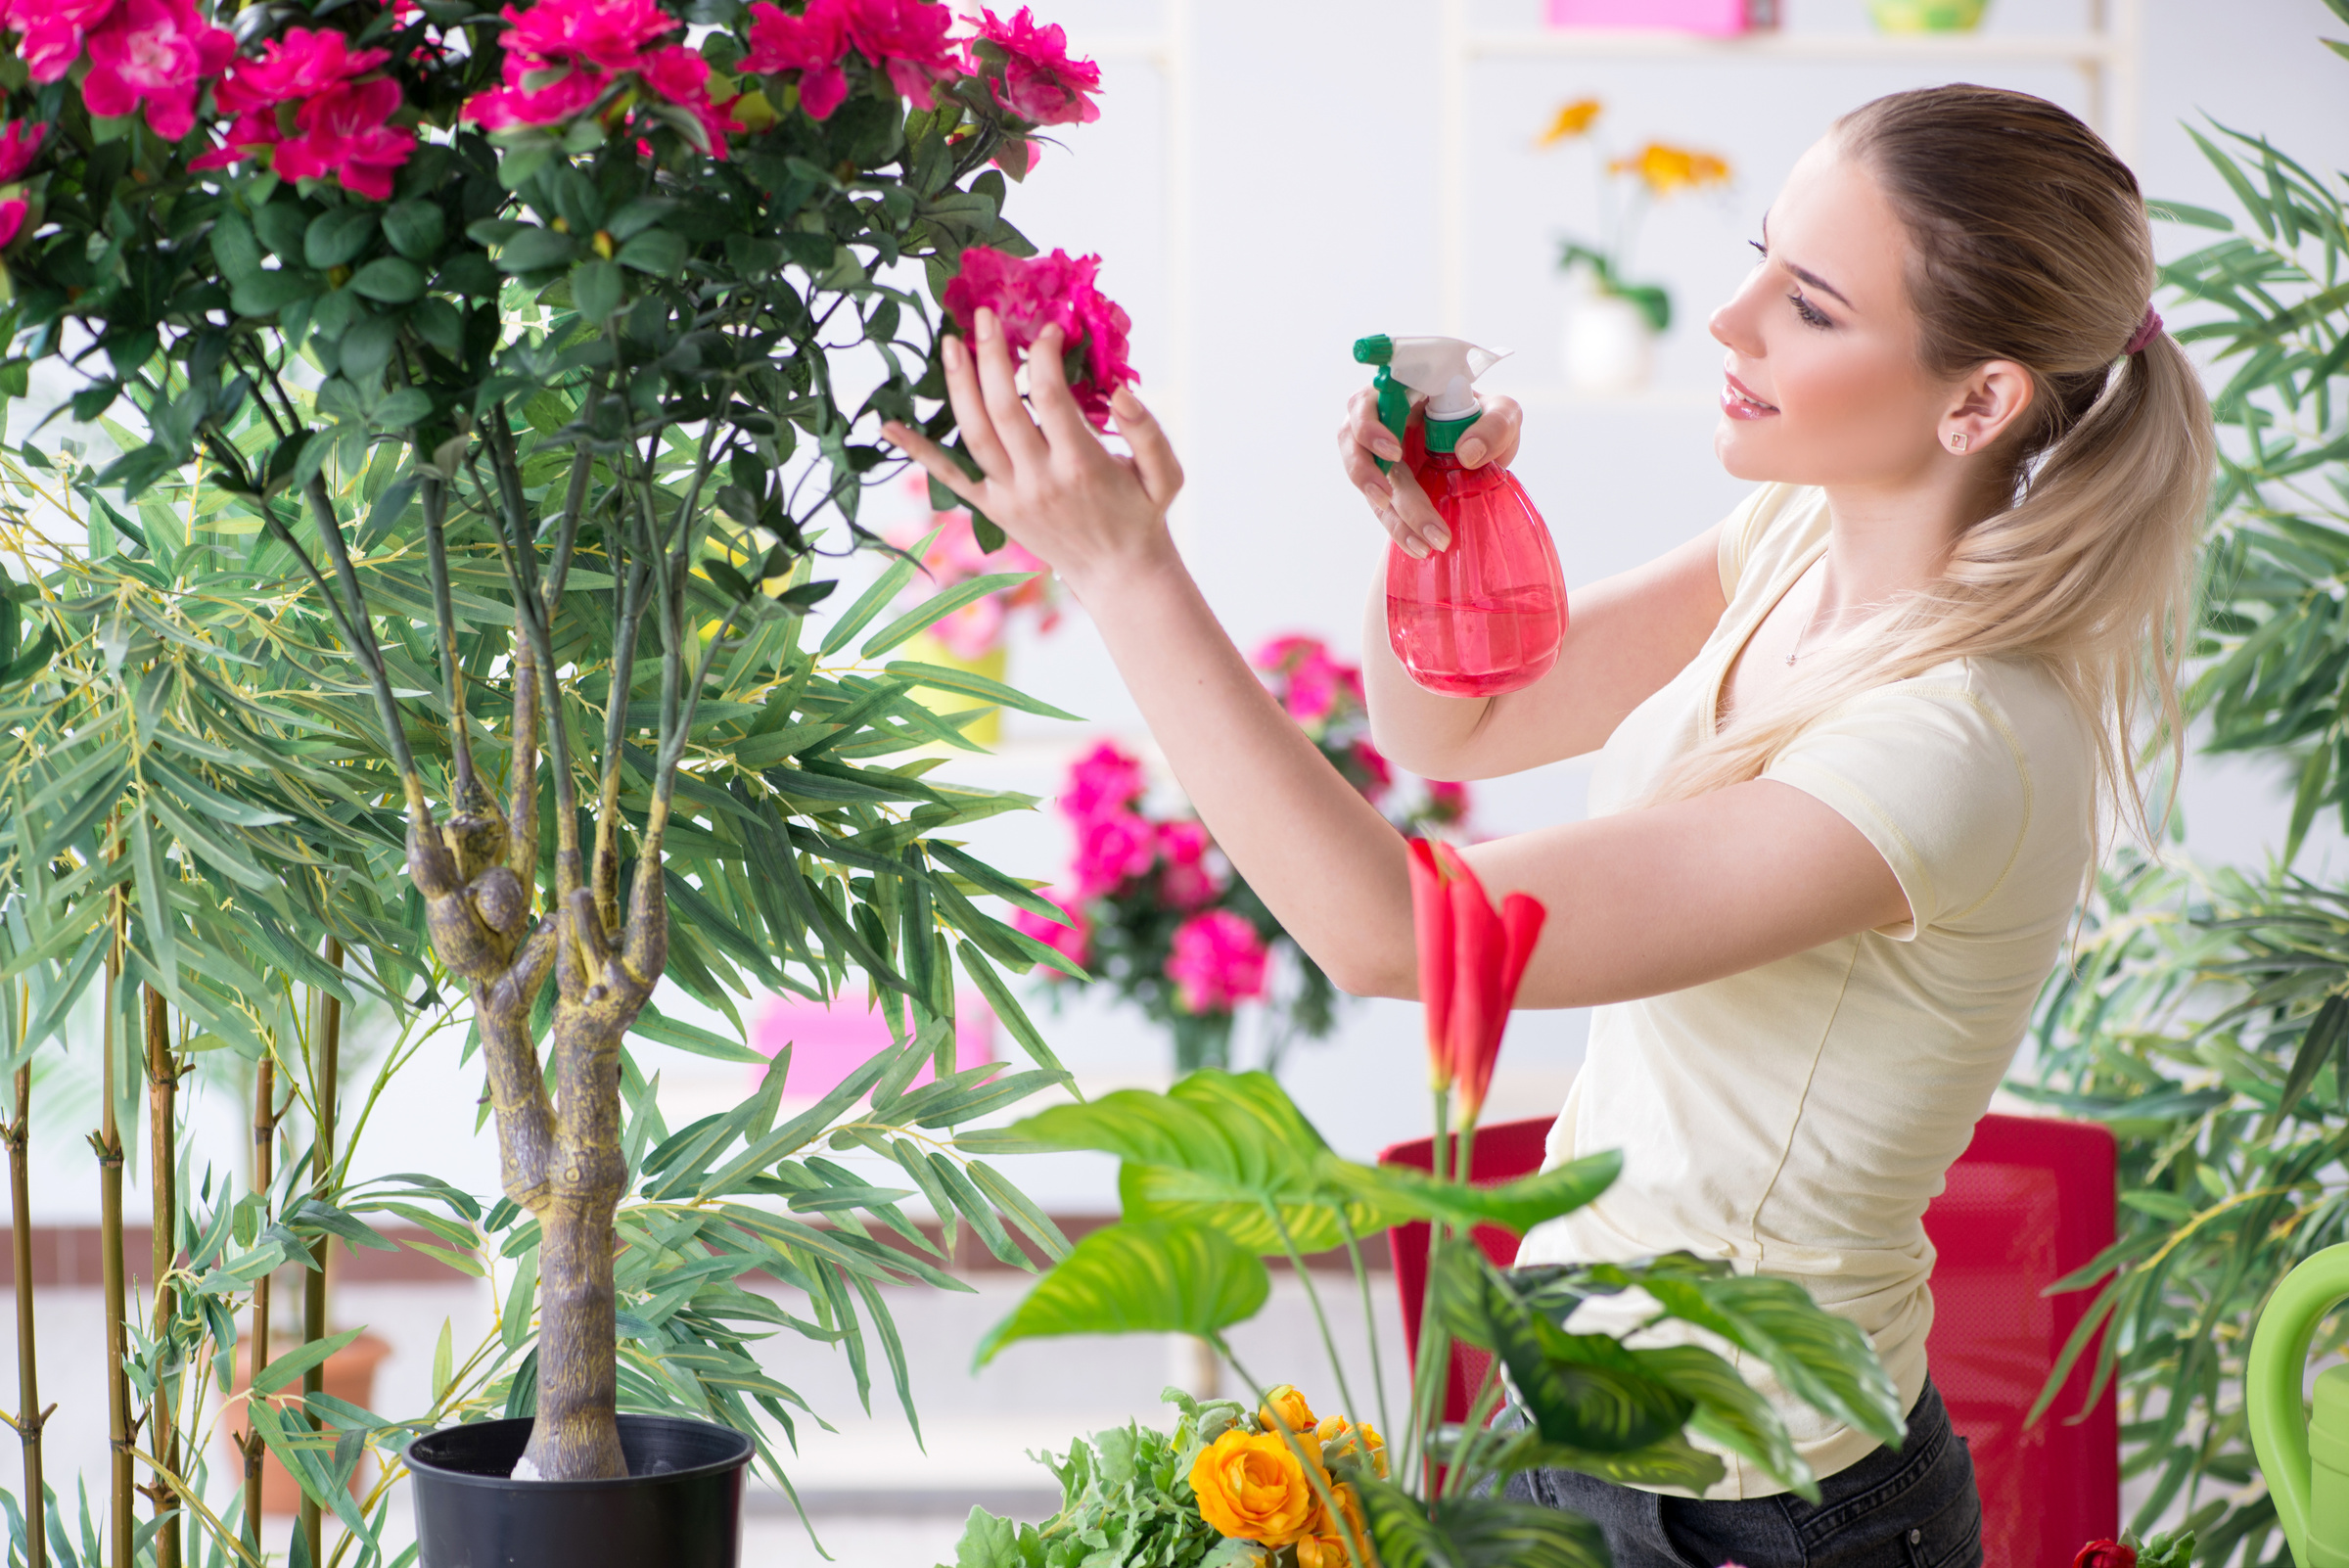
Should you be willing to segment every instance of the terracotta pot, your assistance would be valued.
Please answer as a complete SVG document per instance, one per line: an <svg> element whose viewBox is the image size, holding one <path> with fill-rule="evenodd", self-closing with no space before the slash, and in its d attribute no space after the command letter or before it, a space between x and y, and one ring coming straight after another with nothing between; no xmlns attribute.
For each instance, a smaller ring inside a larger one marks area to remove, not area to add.
<svg viewBox="0 0 2349 1568"><path fill-rule="evenodd" d="M371 1407L373 1381L378 1363L392 1353L392 1344L377 1335L365 1332L329 1358L324 1365L323 1393L364 1408ZM262 1498L264 1514L290 1516L299 1512L301 1496L300 1487L272 1453L262 1459ZM245 1423L232 1414L220 1423L221 1441L230 1474L243 1475L243 1457L235 1440L246 1430ZM232 1393L241 1396L250 1385L249 1342L241 1338L237 1347ZM274 1398L273 1403L282 1410L298 1409L301 1401L299 1386ZM350 1480L352 1497L359 1497L368 1464L363 1460ZM280 1357L299 1342L292 1339L279 1341L273 1335L273 1348Z"/></svg>

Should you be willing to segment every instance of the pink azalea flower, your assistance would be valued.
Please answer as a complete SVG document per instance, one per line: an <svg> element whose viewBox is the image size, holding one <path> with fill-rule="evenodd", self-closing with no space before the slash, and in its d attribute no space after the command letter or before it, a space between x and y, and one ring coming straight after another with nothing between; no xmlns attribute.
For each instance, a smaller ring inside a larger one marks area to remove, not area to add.
<svg viewBox="0 0 2349 1568"><path fill-rule="evenodd" d="M403 101L396 82L379 78L360 83L339 85L304 102L297 116L297 135L281 144L274 159L276 171L291 179L337 177L345 189L368 200L387 201L392 192L392 172L407 161L416 143L413 132L392 126L388 121Z"/></svg>
<svg viewBox="0 0 2349 1568"><path fill-rule="evenodd" d="M16 51L26 64L31 80L40 84L61 79L82 56L89 32L101 24L114 12L118 0L0 0L0 30L22 32Z"/></svg>
<svg viewBox="0 0 2349 1568"><path fill-rule="evenodd" d="M751 5L750 51L743 64L746 70L768 74L789 70L801 71L800 104L812 119L825 120L845 100L849 86L841 64L848 45L845 9L834 0L811 0L804 16L795 16L761 0Z"/></svg>
<svg viewBox="0 0 2349 1568"><path fill-rule="evenodd" d="M724 158L727 135L745 129L728 113L733 98L723 107L712 101L708 85L712 72L706 58L687 45L673 45L653 52L641 61L637 69L640 78L658 96L692 113L702 127L706 151L716 157Z"/></svg>
<svg viewBox="0 0 2349 1568"><path fill-rule="evenodd" d="M505 86L482 92L467 102L462 115L491 131L523 126L548 126L567 122L588 110L609 84L609 79L593 69L577 69L534 90L524 85L525 80L543 69L520 55L508 53L501 68Z"/></svg>
<svg viewBox="0 0 2349 1568"><path fill-rule="evenodd" d="M185 137L194 126L196 98L203 78L219 74L236 52L232 34L201 21L192 0L120 0L119 6L86 36L90 69L82 83L83 98L90 115L109 117L126 116L144 106L151 129L172 142Z"/></svg>
<svg viewBox="0 0 2349 1568"><path fill-rule="evenodd" d="M1364 780L1359 786L1365 797L1374 802L1388 791L1393 781L1391 765L1366 736L1354 741L1351 758Z"/></svg>
<svg viewBox="0 0 2349 1568"><path fill-rule="evenodd" d="M1081 824L1107 813L1126 813L1147 789L1140 762L1110 743L1104 743L1071 765L1067 788L1057 802L1064 813Z"/></svg>
<svg viewBox="0 0 2349 1568"><path fill-rule="evenodd" d="M258 109L240 115L222 134L223 145L195 158L189 165L194 169L210 169L230 166L281 142L282 138L275 109Z"/></svg>
<svg viewBox="0 0 2349 1568"><path fill-rule="evenodd" d="M1069 57L1064 29L1057 24L1037 26L1029 8L1023 6L1007 23L983 9L974 44L991 44L1004 58L999 76L990 72L990 84L996 103L1008 113L1042 125L1092 122L1100 112L1090 95L1100 91L1100 71L1092 62Z"/></svg>
<svg viewBox="0 0 2349 1568"><path fill-rule="evenodd" d="M1221 882L1206 858L1213 842L1203 824L1192 818L1161 823L1158 827L1158 853L1164 863L1160 879L1161 892L1167 902L1177 909L1195 909L1212 900L1221 890Z"/></svg>
<svg viewBox="0 0 2349 1568"><path fill-rule="evenodd" d="M930 628L939 641L958 658L975 661L993 650L1002 634L1008 616L999 595L989 595L944 618Z"/></svg>
<svg viewBox="0 0 2349 1568"><path fill-rule="evenodd" d="M1437 822L1449 825L1465 820L1470 808L1469 791L1465 783L1429 781L1426 786L1428 801L1427 814Z"/></svg>
<svg viewBox="0 0 2349 1568"><path fill-rule="evenodd" d="M1057 892L1044 894L1046 899L1062 910L1065 920L1058 923L1022 907L1013 911L1013 924L1024 934L1059 951L1081 967L1089 965L1091 922L1074 906L1075 896Z"/></svg>
<svg viewBox="0 0 2349 1568"><path fill-rule="evenodd" d="M607 71L639 69L646 47L683 24L652 0L539 0L526 12L509 5L500 13L510 25L502 43L509 53L522 53L548 64L589 65Z"/></svg>
<svg viewBox="0 0 2349 1568"><path fill-rule="evenodd" d="M950 7L928 0L830 0L845 12L849 39L871 65L883 69L898 94L923 110L934 107L933 86L964 74L961 61L947 36L954 18Z"/></svg>
<svg viewBox="0 0 2349 1568"><path fill-rule="evenodd" d="M1333 659L1322 640L1298 634L1270 639L1251 659L1257 669L1274 676L1273 686L1286 711L1301 723L1311 724L1330 717L1347 698L1359 707L1361 696L1359 669Z"/></svg>
<svg viewBox="0 0 2349 1568"><path fill-rule="evenodd" d="M14 240L22 229L28 210L28 203L21 199L0 200L0 248L4 248Z"/></svg>
<svg viewBox="0 0 2349 1568"><path fill-rule="evenodd" d="M1192 1014L1228 1013L1238 1001L1264 994L1268 953L1251 922L1232 910L1212 910L1192 917L1175 931L1164 972L1176 987L1181 1006Z"/></svg>
<svg viewBox="0 0 2349 1568"><path fill-rule="evenodd" d="M376 49L350 51L346 35L338 30L293 27L280 37L267 41L258 58L238 58L215 90L215 103L224 114L241 115L310 96L381 67L391 59L391 51Z"/></svg>
<svg viewBox="0 0 2349 1568"><path fill-rule="evenodd" d="M13 182L23 175L36 157L45 138L47 126L29 121L17 121L9 124L0 133L0 185Z"/></svg>
<svg viewBox="0 0 2349 1568"><path fill-rule="evenodd" d="M1081 408L1096 428L1107 429L1114 392L1137 379L1128 360L1129 316L1095 287L1099 256L1072 257L1060 250L1025 260L983 246L963 251L959 270L944 290L944 306L966 335L972 333L978 308L995 310L1013 353L1024 354L1047 325L1059 325L1070 343L1082 346L1082 371L1072 390Z"/></svg>
<svg viewBox="0 0 2349 1568"><path fill-rule="evenodd" d="M1072 866L1080 898L1088 899L1111 891L1148 872L1157 857L1156 833L1152 822L1128 810L1099 813L1079 825L1079 843Z"/></svg>

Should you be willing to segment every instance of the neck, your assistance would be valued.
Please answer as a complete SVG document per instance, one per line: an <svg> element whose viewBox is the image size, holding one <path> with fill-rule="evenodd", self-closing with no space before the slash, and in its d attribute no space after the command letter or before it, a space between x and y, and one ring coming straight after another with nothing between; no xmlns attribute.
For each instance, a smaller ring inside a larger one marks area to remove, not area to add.
<svg viewBox="0 0 2349 1568"><path fill-rule="evenodd" d="M1825 495L1830 525L1818 610L1830 618L1860 606L1880 606L1931 581L1941 574L1958 537L1981 516L1979 505L1969 501L1964 482L1972 477L1961 460L1937 451L1918 473L1898 484L1826 486Z"/></svg>

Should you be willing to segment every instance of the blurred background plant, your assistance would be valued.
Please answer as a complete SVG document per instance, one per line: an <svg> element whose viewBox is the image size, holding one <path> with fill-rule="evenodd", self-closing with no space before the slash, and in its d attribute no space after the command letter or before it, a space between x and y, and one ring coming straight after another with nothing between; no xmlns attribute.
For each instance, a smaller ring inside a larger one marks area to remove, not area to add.
<svg viewBox="0 0 2349 1568"><path fill-rule="evenodd" d="M2162 267L2163 299L2180 341L2204 346L2224 381L2213 401L2223 440L2189 710L2200 720L2203 749L2274 761L2296 784L2283 858L2271 867L2210 870L2124 857L2097 887L2070 970L2057 973L2038 1015L2039 1057L2022 1091L2065 1113L2103 1121L2119 1138L2123 1217L2115 1247L2070 1284L2100 1291L2083 1332L2102 1327L2097 1381L2118 1378L2135 1531L2165 1519L2194 1528L2202 1564L2280 1565L2289 1559L2243 1428L2242 1377L2251 1325L2270 1291L2302 1257L2349 1237L2349 898L2336 867L2298 868L2309 827L2328 807L2349 820L2349 174L2320 175L2262 137L2216 126L2188 130L2238 202L2235 216L2176 202L2156 204L2167 219L2223 236ZM2318 1336L2321 1353L2343 1349L2349 1323L2337 1315ZM2349 0L2326 0L2348 23Z"/></svg>
<svg viewBox="0 0 2349 1568"><path fill-rule="evenodd" d="M1080 984L1099 985L1168 1031L1175 1073L1229 1064L1237 1009L1260 1003L1265 1014L1264 1067L1274 1074L1297 1041L1326 1038L1334 1027L1341 997L1334 985L1216 850L1206 828L1185 807L1154 816L1143 762L1110 742L1073 763L1058 804L1077 841L1066 884L1047 895L1061 914L1057 920L1025 909L1015 917L1024 931L1091 972L1090 983L1048 972L1055 997ZM1400 782L1370 740L1359 669L1336 659L1321 638L1293 634L1272 638L1254 652L1251 663L1324 758L1406 835L1464 834L1470 805L1465 785L1436 781Z"/></svg>

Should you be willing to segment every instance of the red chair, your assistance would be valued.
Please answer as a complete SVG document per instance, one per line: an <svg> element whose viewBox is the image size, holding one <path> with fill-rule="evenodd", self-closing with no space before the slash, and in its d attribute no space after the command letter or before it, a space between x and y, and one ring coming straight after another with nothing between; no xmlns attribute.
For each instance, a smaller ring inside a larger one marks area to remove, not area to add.
<svg viewBox="0 0 2349 1568"><path fill-rule="evenodd" d="M2069 1561L2083 1544L2119 1534L2118 1402L2111 1386L2083 1417L2095 1350L2083 1355L2050 1412L2028 1428L2022 1423L2054 1361L2093 1299L2093 1290L2047 1297L2043 1287L2095 1258L2114 1237L2116 1166L2111 1133L2094 1125L1990 1114L1984 1118L1923 1220L1938 1256L1932 1278L1936 1312L1927 1346L1931 1374L1971 1453L1985 1510L1984 1545L1987 1568L2033 1568ZM1538 1171L1551 1120L1536 1118L1478 1130L1471 1179L1489 1185ZM1421 1222L1389 1231L1407 1347L1415 1357L1426 1274L1427 1227ZM1491 1360L1486 1353L1455 1347L1445 1416L1457 1422ZM1513 1263L1518 1240L1503 1230L1479 1226L1474 1236L1497 1265ZM1432 1169L1432 1139L1389 1147L1381 1162Z"/></svg>

